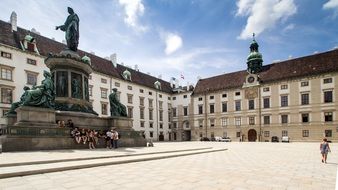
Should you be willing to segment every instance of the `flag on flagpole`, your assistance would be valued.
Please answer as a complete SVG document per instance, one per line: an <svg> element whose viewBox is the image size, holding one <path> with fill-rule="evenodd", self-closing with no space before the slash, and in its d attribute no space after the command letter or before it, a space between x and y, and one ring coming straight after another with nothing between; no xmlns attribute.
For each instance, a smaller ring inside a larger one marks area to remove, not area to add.
<svg viewBox="0 0 338 190"><path fill-rule="evenodd" d="M183 74L181 74L181 77L184 81L184 77Z"/></svg>

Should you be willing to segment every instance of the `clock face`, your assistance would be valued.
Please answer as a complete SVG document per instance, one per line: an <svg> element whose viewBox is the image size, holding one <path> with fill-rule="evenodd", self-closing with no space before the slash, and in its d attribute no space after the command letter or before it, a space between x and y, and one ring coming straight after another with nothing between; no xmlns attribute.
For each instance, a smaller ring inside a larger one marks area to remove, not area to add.
<svg viewBox="0 0 338 190"><path fill-rule="evenodd" d="M253 83L255 80L255 78L251 76L247 79L248 83Z"/></svg>

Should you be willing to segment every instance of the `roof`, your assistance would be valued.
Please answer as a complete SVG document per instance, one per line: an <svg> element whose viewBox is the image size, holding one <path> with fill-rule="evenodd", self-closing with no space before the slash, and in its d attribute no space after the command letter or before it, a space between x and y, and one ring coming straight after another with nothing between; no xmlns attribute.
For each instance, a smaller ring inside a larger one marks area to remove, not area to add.
<svg viewBox="0 0 338 190"><path fill-rule="evenodd" d="M261 83L268 83L276 81L286 80L308 76L321 74L325 73L336 72L338 71L338 49L330 51L293 59L267 65L263 66L262 70L259 74L260 79ZM194 90L194 95L201 94L207 92L212 92L229 89L242 87L243 83L245 82L245 78L248 74L246 70L242 70L237 72L229 73L204 79L200 79L197 83Z"/></svg>
<svg viewBox="0 0 338 190"><path fill-rule="evenodd" d="M131 82L137 81L138 84L156 89L154 84L157 80L158 81L161 83L161 87L162 91L169 93L172 93L172 90L169 83L163 80L146 74L129 68L125 66L121 65L118 64L116 70L117 68L118 73L122 73L121 74L126 70L128 70L131 74Z"/></svg>
<svg viewBox="0 0 338 190"><path fill-rule="evenodd" d="M29 34L36 39L36 45L41 55L47 57L49 53L55 54L59 53L66 48L66 45L51 39L32 32L19 27L18 26L17 31L11 31L11 24L0 20L0 43L16 48L21 49L20 41L24 39L27 34ZM122 73L126 67L118 64L116 68L113 65L110 60L105 59L87 52L78 49L77 53L82 57L85 55L91 59L91 64L94 71L111 76L111 77L116 78L123 80ZM135 70L129 69L132 74L132 83L134 83L151 88L155 90L154 82L158 80L161 82L163 92L171 93L170 83L168 82Z"/></svg>

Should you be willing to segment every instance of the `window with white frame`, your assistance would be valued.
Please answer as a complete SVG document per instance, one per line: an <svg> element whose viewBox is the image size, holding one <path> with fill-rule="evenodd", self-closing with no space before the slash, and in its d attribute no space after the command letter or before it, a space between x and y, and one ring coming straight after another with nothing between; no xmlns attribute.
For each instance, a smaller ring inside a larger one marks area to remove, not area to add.
<svg viewBox="0 0 338 190"><path fill-rule="evenodd" d="M332 122L333 120L333 112L324 112L324 116L325 122Z"/></svg>
<svg viewBox="0 0 338 190"><path fill-rule="evenodd" d="M301 115L302 119L302 123L308 123L309 121L309 114L307 113L302 113Z"/></svg>
<svg viewBox="0 0 338 190"><path fill-rule="evenodd" d="M227 102L223 102L222 105L222 112L227 112Z"/></svg>
<svg viewBox="0 0 338 190"><path fill-rule="evenodd" d="M107 109L108 103L104 102L101 102L101 114L103 115L107 115L108 111L107 113Z"/></svg>
<svg viewBox="0 0 338 190"><path fill-rule="evenodd" d="M281 107L287 107L288 105L288 95L282 95L281 98Z"/></svg>
<svg viewBox="0 0 338 190"><path fill-rule="evenodd" d="M27 84L30 85L36 85L37 83L37 79L38 73L28 72L26 72L27 78Z"/></svg>
<svg viewBox="0 0 338 190"><path fill-rule="evenodd" d="M7 52L1 51L1 57L7 58L8 59L12 59L12 54Z"/></svg>
<svg viewBox="0 0 338 190"><path fill-rule="evenodd" d="M132 104L133 102L133 95L131 94L127 94L127 99L129 104Z"/></svg>
<svg viewBox="0 0 338 190"><path fill-rule="evenodd" d="M333 91L331 90L329 91L324 91L324 103L329 103L333 102Z"/></svg>
<svg viewBox="0 0 338 190"><path fill-rule="evenodd" d="M6 80L12 80L12 71L13 69L8 67L4 67L0 65L1 71L1 79Z"/></svg>
<svg viewBox="0 0 338 190"><path fill-rule="evenodd" d="M284 124L288 123L288 115L281 115L281 123Z"/></svg>
<svg viewBox="0 0 338 190"><path fill-rule="evenodd" d="M140 119L144 119L144 107L141 107L140 110Z"/></svg>
<svg viewBox="0 0 338 190"><path fill-rule="evenodd" d="M241 126L241 117L235 117L235 125L237 126Z"/></svg>
<svg viewBox="0 0 338 190"><path fill-rule="evenodd" d="M264 116L263 117L263 123L266 125L270 124L270 116L268 115Z"/></svg>
<svg viewBox="0 0 338 190"><path fill-rule="evenodd" d="M302 136L305 137L309 137L309 130L303 130L302 132Z"/></svg>
<svg viewBox="0 0 338 190"><path fill-rule="evenodd" d="M215 125L215 119L210 119L210 127L214 127Z"/></svg>
<svg viewBox="0 0 338 190"><path fill-rule="evenodd" d="M210 104L209 107L210 109L209 110L211 114L214 113L215 109L214 111L214 104Z"/></svg>
<svg viewBox="0 0 338 190"><path fill-rule="evenodd" d="M288 131L286 130L282 130L282 138L284 136L288 136Z"/></svg>
<svg viewBox="0 0 338 190"><path fill-rule="evenodd" d="M108 89L102 88L101 89L101 98L102 98L106 99L107 97L107 93Z"/></svg>
<svg viewBox="0 0 338 190"><path fill-rule="evenodd" d="M254 116L250 116L249 119L249 125L255 125L255 117Z"/></svg>
<svg viewBox="0 0 338 190"><path fill-rule="evenodd" d="M1 103L7 104L11 104L13 100L12 94L13 90L12 88L1 87Z"/></svg>
<svg viewBox="0 0 338 190"><path fill-rule="evenodd" d="M324 85L325 84L332 83L332 78L326 78L324 79L323 80Z"/></svg>
<svg viewBox="0 0 338 190"><path fill-rule="evenodd" d="M282 86L281 84L281 90L283 90L288 89L288 85L287 84L283 84Z"/></svg>
<svg viewBox="0 0 338 190"><path fill-rule="evenodd" d="M269 137L270 135L270 131L264 131L264 137Z"/></svg>
<svg viewBox="0 0 338 190"><path fill-rule="evenodd" d="M203 127L203 119L199 119L198 121L200 129L201 128Z"/></svg>
<svg viewBox="0 0 338 190"><path fill-rule="evenodd" d="M301 87L309 86L309 82L307 81L302 81L301 83Z"/></svg>
<svg viewBox="0 0 338 190"><path fill-rule="evenodd" d="M222 122L221 120L222 124L222 127L226 127L227 125L227 118L222 118Z"/></svg>
<svg viewBox="0 0 338 190"><path fill-rule="evenodd" d="M301 94L301 105L309 105L309 94L308 93L305 93Z"/></svg>
<svg viewBox="0 0 338 190"><path fill-rule="evenodd" d="M241 111L241 101L235 101L235 111Z"/></svg>

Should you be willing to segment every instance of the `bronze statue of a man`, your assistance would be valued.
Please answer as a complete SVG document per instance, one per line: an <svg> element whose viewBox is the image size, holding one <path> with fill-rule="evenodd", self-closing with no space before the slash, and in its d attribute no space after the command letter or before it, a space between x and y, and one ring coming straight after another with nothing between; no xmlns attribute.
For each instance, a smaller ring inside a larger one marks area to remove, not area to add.
<svg viewBox="0 0 338 190"><path fill-rule="evenodd" d="M79 42L79 18L77 14L75 14L73 9L69 7L68 6L68 11L69 15L67 18L67 19L64 24L65 25L57 26L56 25L56 30L61 29L59 30L65 31L65 36L68 48L69 49L75 52L77 51L77 49Z"/></svg>
<svg viewBox="0 0 338 190"><path fill-rule="evenodd" d="M127 113L125 105L121 104L117 96L117 90L115 87L113 90L112 88L112 93L109 95L110 107L111 116L118 116L127 117Z"/></svg>

